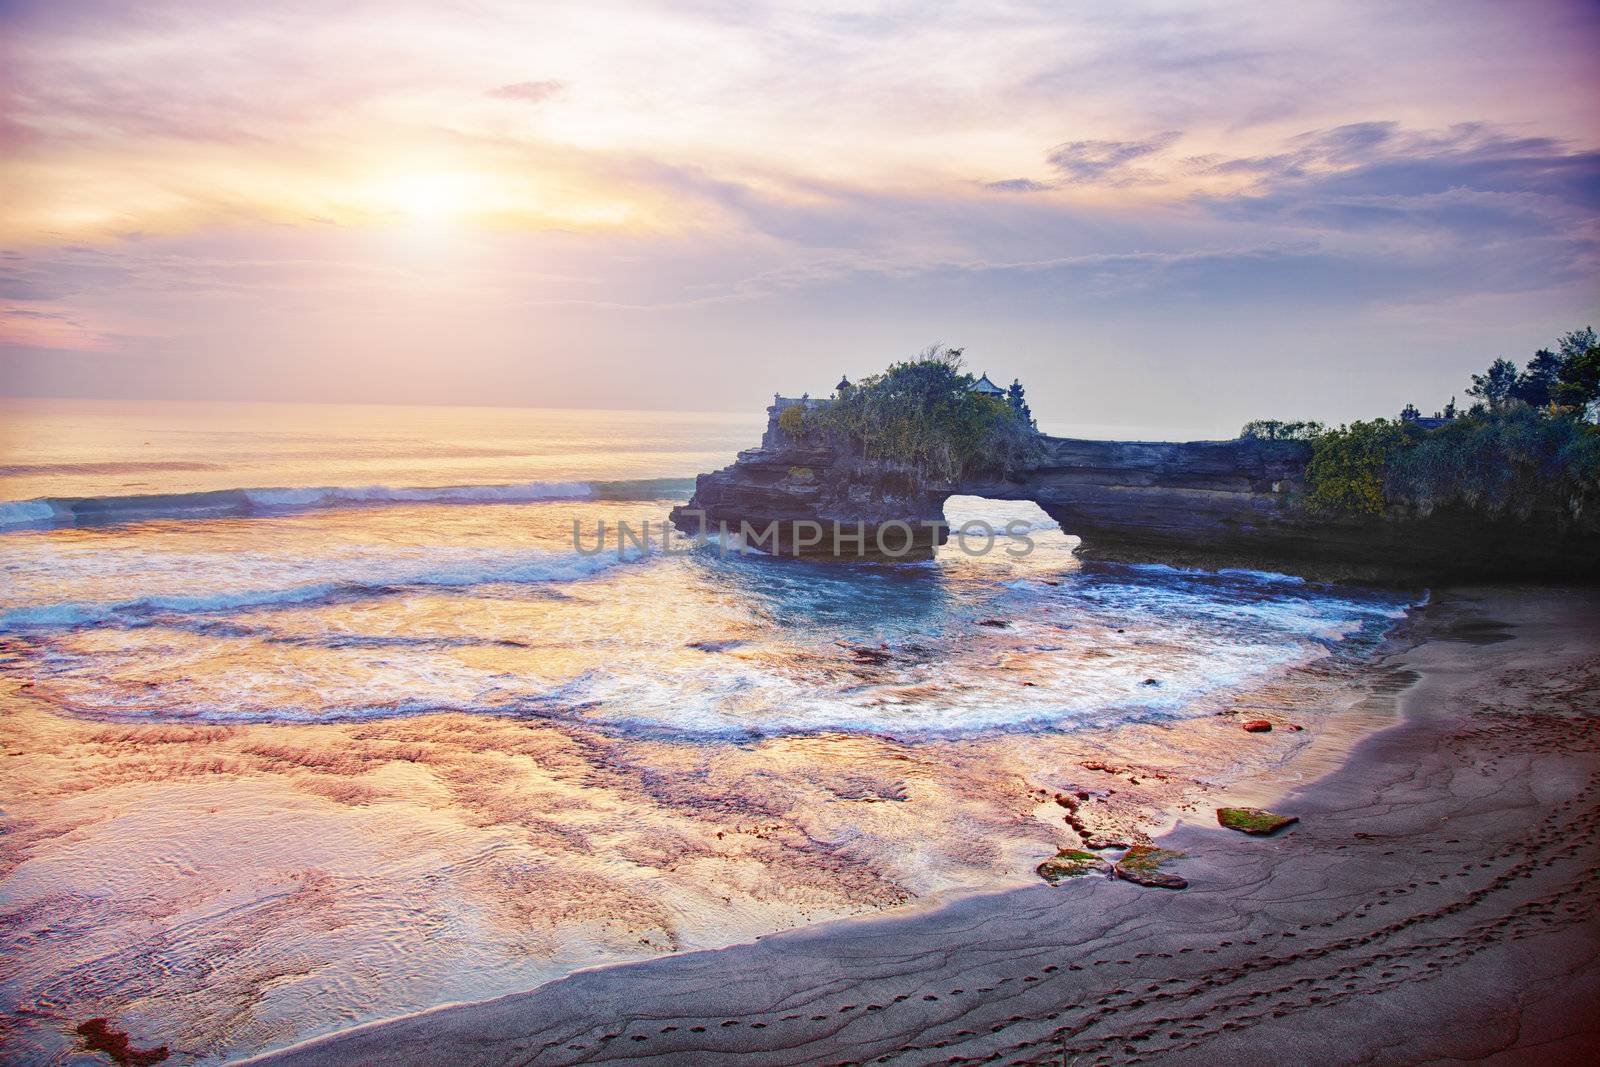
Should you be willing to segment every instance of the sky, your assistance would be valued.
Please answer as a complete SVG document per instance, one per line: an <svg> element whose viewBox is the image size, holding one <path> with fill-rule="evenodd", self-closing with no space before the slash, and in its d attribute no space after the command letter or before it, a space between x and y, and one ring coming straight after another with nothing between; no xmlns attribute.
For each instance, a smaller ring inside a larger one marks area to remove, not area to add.
<svg viewBox="0 0 1600 1067"><path fill-rule="evenodd" d="M0 395L757 410L774 392L819 394L938 342L964 347L972 370L1023 383L1045 429L1116 436L1226 436L1251 417L1351 419L1440 406L1496 355L1521 360L1562 332L1600 320L1600 4L1589 2L1090 3L436 2L0 0Z"/></svg>

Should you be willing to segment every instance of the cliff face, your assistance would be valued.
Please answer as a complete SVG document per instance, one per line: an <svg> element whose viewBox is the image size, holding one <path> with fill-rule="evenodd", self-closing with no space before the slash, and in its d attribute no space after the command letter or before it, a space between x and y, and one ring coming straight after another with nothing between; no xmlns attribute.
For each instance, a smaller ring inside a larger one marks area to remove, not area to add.
<svg viewBox="0 0 1600 1067"><path fill-rule="evenodd" d="M676 526L689 533L704 529L720 535L737 534L767 551L774 543L779 549L813 555L923 557L948 538L941 508L954 487L930 482L914 470L870 461L825 443L796 438L783 430L778 421L784 407L798 406L794 401L768 408L769 422L760 447L739 453L733 466L699 476L692 500L671 513ZM850 539L859 533L860 544Z"/></svg>
<svg viewBox="0 0 1600 1067"><path fill-rule="evenodd" d="M1011 476L934 482L909 469L867 461L847 448L793 437L778 424L784 402L769 409L769 425L760 447L740 453L735 465L699 477L693 500L672 513L681 530L740 534L764 550L847 558L924 556L948 538L942 504L953 493L1035 502L1068 533L1082 538L1082 556L1203 565L1269 567L1317 575L1423 582L1453 577L1600 576L1600 535L1563 527L1552 515L1492 522L1466 512L1329 519L1303 507L1303 473L1311 451L1306 443L1245 440L1178 443L1120 442L1041 437L1035 458Z"/></svg>

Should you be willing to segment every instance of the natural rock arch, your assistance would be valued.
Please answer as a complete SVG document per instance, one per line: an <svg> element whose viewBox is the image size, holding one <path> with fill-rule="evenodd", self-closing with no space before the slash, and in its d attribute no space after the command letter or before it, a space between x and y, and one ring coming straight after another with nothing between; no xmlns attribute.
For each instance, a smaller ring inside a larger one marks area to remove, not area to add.
<svg viewBox="0 0 1600 1067"><path fill-rule="evenodd" d="M1129 442L1039 437L1032 460L1012 473L938 480L915 468L869 460L837 442L789 433L780 423L781 412L801 402L776 399L760 446L740 453L734 465L700 476L691 502L672 511L672 519L681 530L750 531L764 550L844 559L926 556L949 538L942 507L955 494L1035 502L1067 533L1081 538L1080 555L1183 563L1267 565L1329 577L1366 577L1414 582L1459 575L1523 575L1592 573L1600 568L1595 547L1580 535L1443 510L1432 514L1338 517L1315 513L1304 506L1304 473L1312 448L1304 442L1245 439L1189 442ZM909 527L914 536L903 552L901 527Z"/></svg>

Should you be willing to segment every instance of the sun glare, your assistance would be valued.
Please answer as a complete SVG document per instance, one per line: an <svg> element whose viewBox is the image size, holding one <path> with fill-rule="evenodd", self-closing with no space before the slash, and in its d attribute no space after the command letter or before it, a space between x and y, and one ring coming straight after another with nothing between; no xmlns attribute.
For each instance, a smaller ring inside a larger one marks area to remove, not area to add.
<svg viewBox="0 0 1600 1067"><path fill-rule="evenodd" d="M418 222L437 223L455 220L483 209L485 197L481 182L466 174L447 172L423 172L396 177L380 184L373 199L381 211L401 215Z"/></svg>

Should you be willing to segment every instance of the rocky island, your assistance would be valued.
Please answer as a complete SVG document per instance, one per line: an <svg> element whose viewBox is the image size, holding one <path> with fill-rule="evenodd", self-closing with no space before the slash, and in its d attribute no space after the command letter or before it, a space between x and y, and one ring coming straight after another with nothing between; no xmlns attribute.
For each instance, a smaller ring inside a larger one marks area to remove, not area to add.
<svg viewBox="0 0 1600 1067"><path fill-rule="evenodd" d="M1490 511L1463 500L1386 499L1374 508L1319 506L1311 480L1316 441L1256 438L1182 443L1072 439L1030 431L1022 447L1009 447L1005 456L986 454L982 437L961 464L915 462L876 453L829 418L837 405L853 403L860 388L845 383L834 399L774 397L761 443L721 470L700 474L692 499L671 514L682 532L733 534L767 551L846 559L925 556L951 536L942 507L953 494L1035 502L1067 533L1081 538L1079 554L1090 558L1267 567L1331 577L1398 578L1409 582L1471 577L1564 577L1600 575L1600 507L1584 506L1595 490Z"/></svg>

